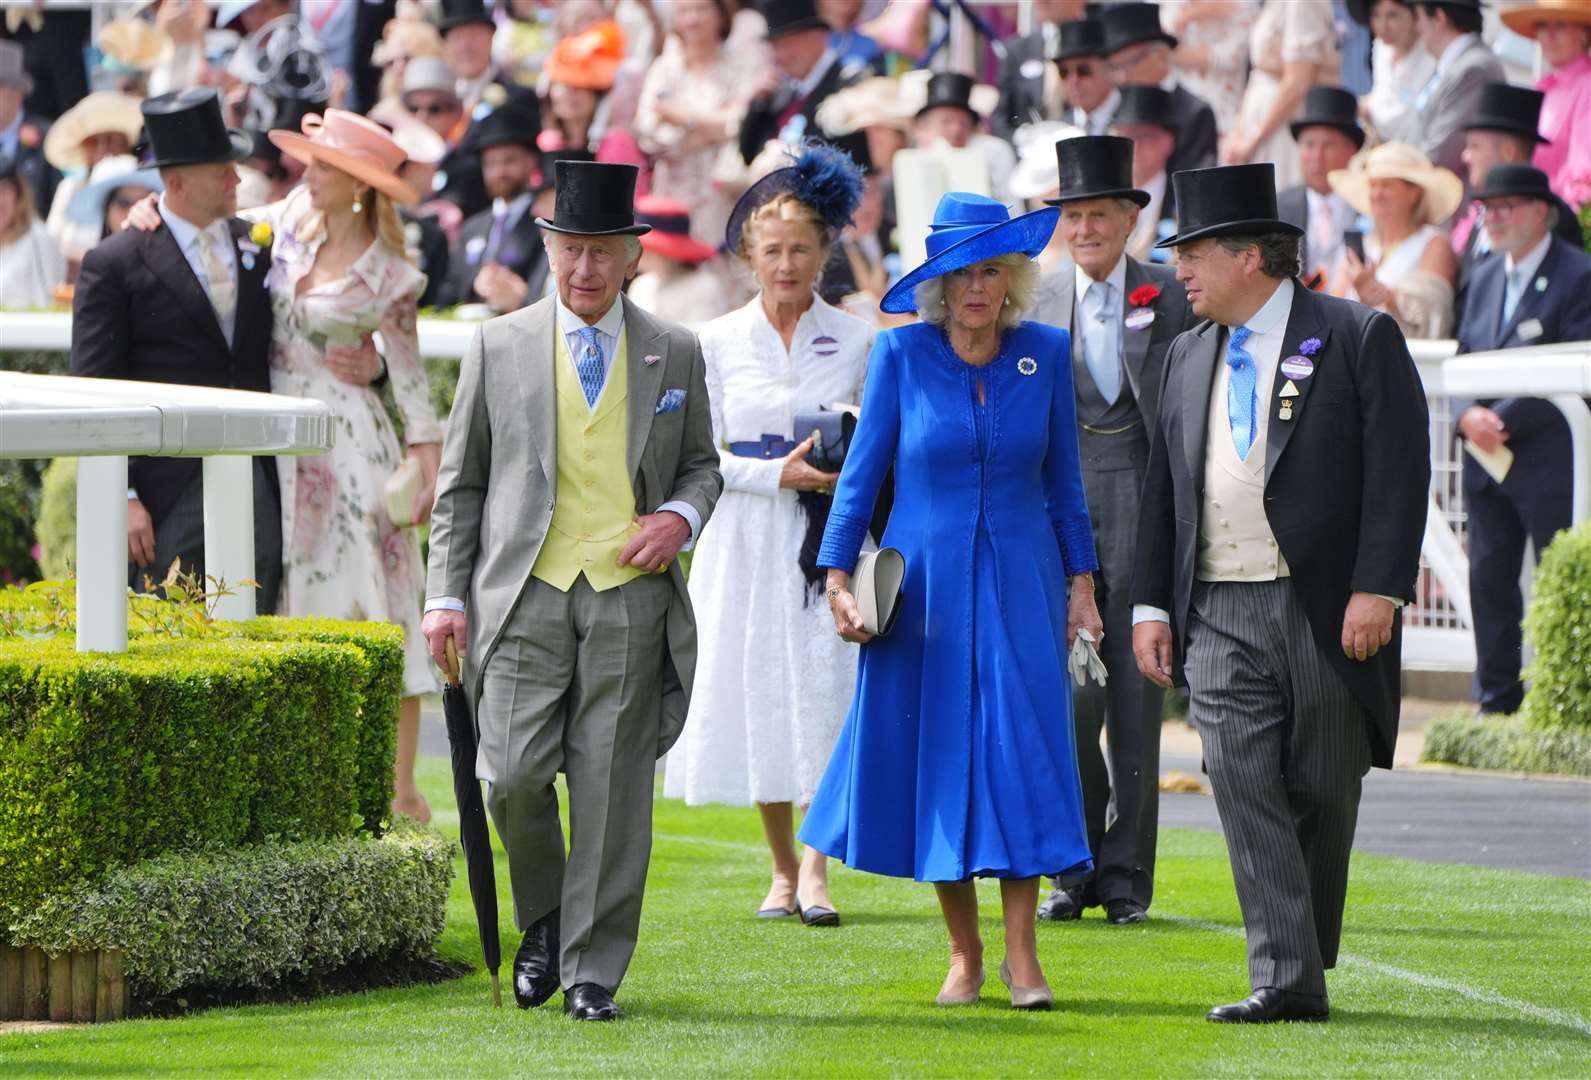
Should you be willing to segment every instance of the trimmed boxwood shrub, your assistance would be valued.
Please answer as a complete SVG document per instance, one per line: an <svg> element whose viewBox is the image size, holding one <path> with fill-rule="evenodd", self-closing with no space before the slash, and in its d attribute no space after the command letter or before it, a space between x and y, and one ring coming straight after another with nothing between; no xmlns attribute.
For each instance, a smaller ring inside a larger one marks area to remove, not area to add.
<svg viewBox="0 0 1591 1080"><path fill-rule="evenodd" d="M359 823L355 800L361 688L369 679L369 665L359 647L319 641L181 640L134 638L126 655L78 654L69 639L0 641L0 917L16 917L51 893L97 878L111 868L169 851L213 843L236 845L277 837L297 839L351 834Z"/></svg>
<svg viewBox="0 0 1591 1080"><path fill-rule="evenodd" d="M397 956L428 957L443 928L452 871L453 843L437 833L404 827L379 839L363 836L168 854L112 871L104 879L49 898L11 923L13 941L53 952L119 948L135 996L165 994L190 987L267 988L289 977L324 974L360 960Z"/></svg>
<svg viewBox="0 0 1591 1080"><path fill-rule="evenodd" d="M1481 717L1465 711L1436 718L1426 730L1422 760L1476 768L1541 773L1553 773L1591 777L1591 732L1564 727L1540 728L1528 724L1519 716L1486 715Z"/></svg>
<svg viewBox="0 0 1591 1080"><path fill-rule="evenodd" d="M1591 524L1560 532L1543 554L1535 576L1533 595L1524 628L1535 654L1525 674L1528 690L1520 713L1527 723L1541 729L1568 729L1591 733Z"/></svg>

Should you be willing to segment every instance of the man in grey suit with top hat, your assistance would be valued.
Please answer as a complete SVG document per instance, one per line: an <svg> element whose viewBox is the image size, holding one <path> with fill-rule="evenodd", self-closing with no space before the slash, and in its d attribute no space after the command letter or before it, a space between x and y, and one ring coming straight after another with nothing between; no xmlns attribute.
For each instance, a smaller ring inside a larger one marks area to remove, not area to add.
<svg viewBox="0 0 1591 1080"><path fill-rule="evenodd" d="M1430 473L1426 398L1402 335L1391 317L1353 302L1314 293L1297 281L1299 228L1277 218L1273 166L1253 164L1177 173L1178 234L1170 239L1193 312L1208 320L1180 336L1171 348L1144 486L1133 585L1134 651L1140 671L1159 684L1185 683L1226 840L1247 935L1251 997L1208 1012L1215 1022L1325 1020L1328 1014L1325 972L1336 960L1362 777L1371 766L1391 767L1400 705L1400 605L1412 598L1425 519Z"/></svg>
<svg viewBox="0 0 1591 1080"><path fill-rule="evenodd" d="M677 554L694 540L721 492L700 348L690 331L645 313L620 295L640 256L633 205L637 169L623 164L559 161L554 217L541 219L557 294L480 327L464 360L444 445L433 516L424 632L440 665L450 637L465 657L464 685L475 705L481 741L476 772L488 784L487 805L508 854L516 920L525 935L514 961L514 992L520 1007L538 1006L562 986L565 1010L580 1020L611 1020L620 1014L614 999L636 944L649 857L654 764L681 733L694 671L696 631ZM566 858L554 782L560 771L567 776L571 844Z"/></svg>
<svg viewBox="0 0 1591 1080"><path fill-rule="evenodd" d="M1141 263L1126 253L1127 241L1150 194L1133 187L1133 142L1125 137L1079 136L1056 143L1061 197L1047 201L1062 208L1060 225L1072 257L1042 279L1033 319L1070 330L1084 484L1100 562L1095 591L1104 624L1101 656L1109 673L1106 687L1090 682L1072 692L1086 824L1095 867L1092 873L1061 877L1038 911L1039 919L1077 920L1087 906L1102 905L1111 924L1143 922L1152 898L1157 826L1159 741L1163 692L1136 672L1131 646L1130 584L1137 533L1137 509L1167 350L1177 335L1193 323L1184 292L1170 268ZM1109 765L1100 748L1101 731L1108 734Z"/></svg>

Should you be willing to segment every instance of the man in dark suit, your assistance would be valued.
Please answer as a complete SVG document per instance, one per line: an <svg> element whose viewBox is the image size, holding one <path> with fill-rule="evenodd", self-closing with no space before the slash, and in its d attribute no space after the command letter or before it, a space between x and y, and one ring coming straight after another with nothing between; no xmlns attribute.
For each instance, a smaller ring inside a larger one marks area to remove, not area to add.
<svg viewBox="0 0 1591 1080"><path fill-rule="evenodd" d="M1421 42L1437 63L1436 71L1416 95L1409 110L1382 135L1385 141L1400 141L1417 147L1435 164L1462 174L1463 126L1474 113L1483 85L1506 80L1500 61L1481 37L1483 16L1481 0L1418 0L1416 10Z"/></svg>
<svg viewBox="0 0 1591 1080"><path fill-rule="evenodd" d="M1144 922L1152 897L1157 830L1159 741L1163 693L1136 672L1131 647L1130 583L1137 537L1137 509L1167 350L1178 334L1195 322L1172 269L1141 263L1126 253L1127 241L1150 194L1133 186L1133 142L1110 135L1077 137L1056 143L1061 197L1046 201L1062 208L1060 228L1072 257L1042 278L1033 318L1071 330L1073 371L1084 482L1100 564L1094 590L1105 627L1100 655L1110 675L1104 688L1091 681L1073 692L1076 744L1094 872L1061 877L1037 913L1041 920L1079 919L1086 907L1103 904L1110 924ZM1109 765L1101 751L1101 731L1107 733Z"/></svg>
<svg viewBox="0 0 1591 1080"><path fill-rule="evenodd" d="M844 63L830 45L830 27L817 15L813 0L763 0L759 6L768 24L767 36L774 62L752 99L739 131L739 145L744 162L751 163L771 139L824 137L816 121L817 109L827 97L872 75L871 69L864 63ZM865 133L858 131L829 141L846 152L865 170L871 169Z"/></svg>
<svg viewBox="0 0 1591 1080"><path fill-rule="evenodd" d="M491 206L463 222L447 276L436 300L441 307L485 301L501 313L519 308L528 291L539 298L547 276L547 260L530 207L538 159L534 133L510 110L499 110L478 124L474 138Z"/></svg>
<svg viewBox="0 0 1591 1080"><path fill-rule="evenodd" d="M1509 162L1530 163L1537 143L1545 141L1539 134L1539 117L1544 95L1541 91L1499 82L1483 86L1477 105L1464 127L1463 162L1467 170L1468 190L1478 191L1494 166ZM1459 258L1459 287L1454 309L1461 313L1464 307L1464 294L1476 265L1494 253L1485 229L1480 226L1480 201L1472 201L1459 215L1452 230L1452 240ZM1578 250L1584 248L1577 214L1554 193L1551 204L1558 210L1551 231Z"/></svg>
<svg viewBox="0 0 1591 1080"><path fill-rule="evenodd" d="M43 149L44 139L49 127L49 121L25 111L22 104L33 88L33 80L24 67L25 58L22 45L0 39L0 158L15 161L17 174L30 184L40 218L47 215L55 188L60 179L59 173L45 160Z"/></svg>
<svg viewBox="0 0 1591 1080"><path fill-rule="evenodd" d="M1483 712L1513 713L1522 702L1524 689L1520 679L1522 599L1519 582L1526 541L1530 540L1538 557L1558 531L1570 526L1574 464L1568 423L1556 407L1543 399L1518 397L1455 406L1459 434L1489 462L1486 467L1471 453L1464 455L1463 478L1468 524L1469 581L1477 652L1476 694ZM1493 168L1475 195L1485 206L1484 225L1496 256L1476 265L1458 324L1459 353L1591 340L1591 257L1552 234L1553 201L1546 174L1525 163L1504 163Z"/></svg>
<svg viewBox="0 0 1591 1080"><path fill-rule="evenodd" d="M1171 118L1177 144L1168 168L1173 172L1215 165L1219 135L1212 106L1179 83L1172 65L1171 52L1177 45L1177 39L1161 29L1157 4L1135 2L1108 5L1097 16L1104 29L1106 58L1118 83L1158 86L1171 95Z"/></svg>
<svg viewBox="0 0 1591 1080"><path fill-rule="evenodd" d="M993 132L1009 141L1018 127L1052 118L1058 105L1058 87L1051 66L1058 44L1060 23L1084 18L1087 5L1083 0L1033 0L1031 5L1036 26L1032 32L1007 43L997 82L1000 93L999 104L990 121Z"/></svg>
<svg viewBox="0 0 1591 1080"><path fill-rule="evenodd" d="M1148 197L1139 214L1137 223L1128 239L1127 251L1140 262L1170 263L1170 253L1153 245L1176 232L1174 195L1170 182L1170 162L1175 155L1177 133L1172 114L1172 96L1160 87L1145 85L1126 85L1119 88L1120 101L1111 122L1110 133L1131 139L1133 146L1131 161L1133 186L1143 191Z"/></svg>
<svg viewBox="0 0 1591 1080"><path fill-rule="evenodd" d="M1358 102L1351 93L1338 87L1318 86L1308 90L1300 113L1289 125L1298 153L1304 181L1277 194L1278 217L1302 230L1301 251L1302 278L1316 289L1325 283L1340 258L1345 230L1363 228L1359 213L1331 188L1328 177L1333 170L1344 169L1365 142L1365 133L1357 120Z"/></svg>
<svg viewBox="0 0 1591 1080"><path fill-rule="evenodd" d="M1312 292L1297 281L1299 229L1276 217L1273 165L1251 164L1176 174L1178 270L1194 312L1208 320L1177 338L1170 351L1143 493L1134 582L1134 651L1140 671L1160 685L1186 684L1222 824L1247 934L1251 997L1208 1013L1216 1023L1327 1019L1326 971L1336 960L1362 776L1373 765L1390 768L1399 715L1400 631L1397 608L1412 597L1424 527L1430 474L1426 398L1402 335L1392 317L1361 305Z"/></svg>

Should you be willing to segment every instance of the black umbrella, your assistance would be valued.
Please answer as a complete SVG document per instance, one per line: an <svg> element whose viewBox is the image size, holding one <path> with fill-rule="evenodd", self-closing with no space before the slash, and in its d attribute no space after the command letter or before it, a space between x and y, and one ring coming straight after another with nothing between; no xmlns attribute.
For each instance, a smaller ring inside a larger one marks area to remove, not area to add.
<svg viewBox="0 0 1591 1080"><path fill-rule="evenodd" d="M454 788L459 814L459 839L464 852L470 890L475 908L484 962L490 972L495 1006L501 1009L502 1001L499 974L501 958L494 862L479 781L476 776L477 738L473 715L460 678L460 665L452 638L447 641L448 679L443 692L443 706L450 745Z"/></svg>

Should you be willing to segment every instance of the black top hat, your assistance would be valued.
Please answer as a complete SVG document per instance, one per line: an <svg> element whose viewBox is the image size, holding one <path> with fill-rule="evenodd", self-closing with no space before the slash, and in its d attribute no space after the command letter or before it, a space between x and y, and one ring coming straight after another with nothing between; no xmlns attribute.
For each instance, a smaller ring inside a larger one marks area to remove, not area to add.
<svg viewBox="0 0 1591 1080"><path fill-rule="evenodd" d="M783 35L811 29L831 30L828 23L817 14L814 0L760 0L758 7L767 22L767 40L771 41Z"/></svg>
<svg viewBox="0 0 1591 1080"><path fill-rule="evenodd" d="M1484 130L1501 131L1545 143L1550 141L1539 133L1538 126L1544 95L1542 91L1501 82L1485 84L1482 88L1470 119L1463 126L1463 131Z"/></svg>
<svg viewBox="0 0 1591 1080"><path fill-rule="evenodd" d="M1152 198L1147 192L1134 188L1132 181L1133 145L1131 139L1109 135L1085 136L1062 139L1055 144L1059 173L1058 198L1044 200L1048 205L1059 206L1072 201L1100 198L1130 198L1142 209Z"/></svg>
<svg viewBox="0 0 1591 1080"><path fill-rule="evenodd" d="M471 146L477 153L491 147L505 145L519 145L534 153L538 152L536 137L539 126L528 111L511 104L494 110L475 124L470 133Z"/></svg>
<svg viewBox="0 0 1591 1080"><path fill-rule="evenodd" d="M1172 177L1179 226L1178 233L1155 244L1156 248L1172 247L1206 237L1239 234L1281 234L1301 237L1303 229L1278 217L1274 166L1268 162L1180 171Z"/></svg>
<svg viewBox="0 0 1591 1080"><path fill-rule="evenodd" d="M1057 46L1052 60L1059 61L1083 57L1103 57L1105 53L1103 26L1095 19L1080 19L1060 23Z"/></svg>
<svg viewBox="0 0 1591 1080"><path fill-rule="evenodd" d="M1353 140L1357 149L1363 147L1366 136L1357 119L1358 101L1351 92L1341 88L1329 86L1316 86L1308 90L1300 112L1290 123L1291 134L1296 141L1305 127L1324 126L1336 128Z"/></svg>
<svg viewBox="0 0 1591 1080"><path fill-rule="evenodd" d="M953 72L940 72L932 75L928 82L926 99L915 115L920 118L929 109L946 106L959 108L970 114L975 122L981 118L970 102L974 81L969 75Z"/></svg>
<svg viewBox="0 0 1591 1080"><path fill-rule="evenodd" d="M1518 162L1496 164L1487 174L1481 188L1473 193L1472 198L1481 200L1503 197L1523 197L1553 203L1554 196L1545 172L1531 165Z"/></svg>
<svg viewBox="0 0 1591 1080"><path fill-rule="evenodd" d="M475 22L495 29L495 23L489 12L487 0L441 0L440 9L436 24L440 33L444 34L457 27Z"/></svg>
<svg viewBox="0 0 1591 1080"><path fill-rule="evenodd" d="M556 163L560 161L591 162L595 160L593 152L585 148L560 148L560 149L540 151L540 178L534 189L537 194L556 188Z"/></svg>
<svg viewBox="0 0 1591 1080"><path fill-rule="evenodd" d="M1158 5L1141 2L1111 4L1102 10L1098 18L1102 25L1105 38L1105 51L1107 55L1144 42L1159 41L1175 49L1179 40L1162 29Z"/></svg>
<svg viewBox="0 0 1591 1080"><path fill-rule="evenodd" d="M1175 135L1177 131L1174 115L1172 94L1157 86L1138 84L1129 84L1119 87L1120 97L1119 103L1109 122L1113 125L1159 125Z"/></svg>
<svg viewBox="0 0 1591 1080"><path fill-rule="evenodd" d="M1370 11L1377 0L1346 0L1348 13L1352 19L1360 24L1368 27L1370 23ZM1409 9L1414 9L1419 0L1393 0Z"/></svg>
<svg viewBox="0 0 1591 1080"><path fill-rule="evenodd" d="M253 140L246 131L228 128L224 123L217 91L211 87L190 87L144 100L141 105L146 134L153 151L152 167L239 161L252 155Z"/></svg>
<svg viewBox="0 0 1591 1080"><path fill-rule="evenodd" d="M552 219L537 218L536 223L543 228L556 232L579 235L640 235L650 231L651 226L635 223L634 194L639 170L631 165L590 161L559 160L554 165L556 194L555 211Z"/></svg>

